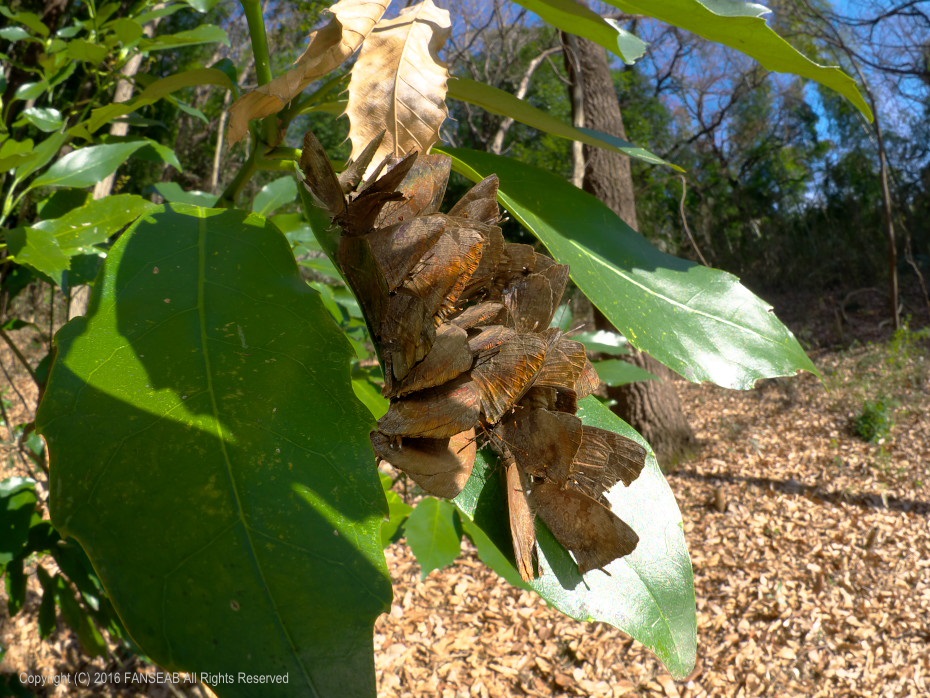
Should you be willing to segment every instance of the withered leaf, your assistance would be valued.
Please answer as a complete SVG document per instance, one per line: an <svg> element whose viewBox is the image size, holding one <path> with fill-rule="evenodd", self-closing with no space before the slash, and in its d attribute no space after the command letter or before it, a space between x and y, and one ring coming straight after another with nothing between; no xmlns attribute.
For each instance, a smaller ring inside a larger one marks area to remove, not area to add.
<svg viewBox="0 0 930 698"><path fill-rule="evenodd" d="M515 462L511 459L505 459L506 484L508 500L510 526L516 564L522 578L526 581L531 581L537 577L536 541L534 516L530 508L526 493L527 486Z"/></svg>
<svg viewBox="0 0 930 698"><path fill-rule="evenodd" d="M389 393L386 383L384 393L387 397L401 396L413 392L441 385L457 377L472 367L473 356L469 349L467 332L457 326L444 323L437 328L436 337L431 348L422 361L414 365L394 393Z"/></svg>
<svg viewBox="0 0 930 698"><path fill-rule="evenodd" d="M547 350L553 341L551 335L526 333L517 335L499 346L477 355L471 374L479 393L482 407L486 420L492 424L498 422L504 414L510 410L529 388L543 364Z"/></svg>
<svg viewBox="0 0 930 698"><path fill-rule="evenodd" d="M432 154L428 155L420 155L398 188L405 198L401 201L392 201L385 205L375 222L375 227L384 227L411 220L415 217L432 214L438 211L444 195L451 170L451 158L441 154Z"/></svg>
<svg viewBox="0 0 930 698"><path fill-rule="evenodd" d="M567 489L561 489L553 482L542 482L533 485L528 494L528 501L531 509L546 525L561 545L573 553L582 574L594 569L602 568L617 558L625 556L634 550L639 540L635 531L603 505L582 493Z"/></svg>
<svg viewBox="0 0 930 698"><path fill-rule="evenodd" d="M448 11L440 9L430 0L405 9L396 17L380 21L365 41L350 80L347 113L350 123L349 137L353 145L353 156L372 140L376 132L386 127L387 132L379 150L379 156L387 155L400 156L416 150L425 153L439 138L439 130L448 113L445 101L449 73L445 63L438 58L439 51L450 33L451 23Z"/></svg>
<svg viewBox="0 0 930 698"><path fill-rule="evenodd" d="M377 456L408 475L430 495L452 499L460 493L472 472L476 454L476 442L474 428L448 438L437 439L427 438L393 438L379 431L371 431L371 442Z"/></svg>
<svg viewBox="0 0 930 698"><path fill-rule="evenodd" d="M310 34L308 47L296 62L293 68L277 78L238 99L231 107L229 113L228 140L231 147L247 134L249 120L262 118L278 112L312 82L333 70L358 50L369 33L382 16L390 0L341 0L328 9L335 16L325 27Z"/></svg>
<svg viewBox="0 0 930 698"><path fill-rule="evenodd" d="M473 428L479 421L481 402L477 387L467 376L463 376L441 386L412 394L391 403L388 411L378 423L379 430L389 437L400 436L438 438L448 438Z"/></svg>

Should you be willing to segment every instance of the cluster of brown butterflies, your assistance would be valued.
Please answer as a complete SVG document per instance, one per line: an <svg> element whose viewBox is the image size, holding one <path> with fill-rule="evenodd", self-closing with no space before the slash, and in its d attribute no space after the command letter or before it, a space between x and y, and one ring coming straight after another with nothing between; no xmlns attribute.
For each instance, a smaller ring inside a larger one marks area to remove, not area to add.
<svg viewBox="0 0 930 698"><path fill-rule="evenodd" d="M638 444L615 433L584 425L576 415L578 400L594 391L600 381L581 344L549 326L568 282L569 269L527 245L505 242L500 227L496 176L478 183L446 214L438 213L450 172L451 159L439 154L385 161L361 184L362 176L379 144L375 141L337 177L320 143L308 132L301 161L308 187L342 229L337 262L361 305L384 371L384 393L391 405L370 436L376 454L436 496L452 498L462 490L473 469L478 434L485 434L504 462L515 556L523 579L536 578L535 519L538 515L563 546L573 553L582 574L633 551L638 541L636 533L610 510L604 493L620 480L629 485L642 471L646 451Z"/></svg>

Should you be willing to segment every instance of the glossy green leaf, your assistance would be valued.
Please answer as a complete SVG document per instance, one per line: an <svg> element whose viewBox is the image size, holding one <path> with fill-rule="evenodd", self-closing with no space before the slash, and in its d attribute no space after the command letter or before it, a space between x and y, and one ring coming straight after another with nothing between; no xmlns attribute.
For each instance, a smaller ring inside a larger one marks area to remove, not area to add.
<svg viewBox="0 0 930 698"><path fill-rule="evenodd" d="M349 383L350 348L313 291L301 280L286 238L259 215L173 204L144 217L112 247L95 289L89 314L66 325L56 337L58 356L36 421L49 446L51 518L62 534L76 538L87 552L127 630L152 660L172 670L288 675L278 694L334 696L374 694L373 620L389 606L391 595L380 536L385 504L368 438L373 421L355 399ZM223 696L254 695L254 685L223 685Z"/></svg>
<svg viewBox="0 0 930 698"><path fill-rule="evenodd" d="M153 188L167 203L180 203L189 204L207 207L211 207L216 203L218 196L210 193L196 190L186 191L176 182L162 182L154 184Z"/></svg>
<svg viewBox="0 0 930 698"><path fill-rule="evenodd" d="M367 379L359 378L353 378L352 383L353 390L360 401L369 411L375 419L380 419L389 410L389 402Z"/></svg>
<svg viewBox="0 0 930 698"><path fill-rule="evenodd" d="M67 135L59 132L51 134L44 140L36 144L35 147L29 157L23 160L17 165L15 173L17 182L22 181L27 177L50 162L55 156L67 140Z"/></svg>
<svg viewBox="0 0 930 698"><path fill-rule="evenodd" d="M229 46L229 39L227 33L220 27L209 24L202 24L194 29L178 32L174 34L156 36L155 38L140 41L140 49L148 52L209 43L219 43Z"/></svg>
<svg viewBox="0 0 930 698"><path fill-rule="evenodd" d="M282 206L294 202L297 197L297 184L292 176L285 176L274 180L261 188L254 198L252 206L253 211L266 216Z"/></svg>
<svg viewBox="0 0 930 698"><path fill-rule="evenodd" d="M131 46L144 35L143 27L137 20L130 18L119 18L111 22L107 23L106 28L113 31L119 42L125 46Z"/></svg>
<svg viewBox="0 0 930 698"><path fill-rule="evenodd" d="M82 39L75 39L67 43L66 55L71 59L97 65L103 62L109 54L109 50L106 46Z"/></svg>
<svg viewBox="0 0 930 698"><path fill-rule="evenodd" d="M56 131L64 124L61 113L57 109L51 108L43 108L31 107L22 111L22 118L32 124L41 131L48 133Z"/></svg>
<svg viewBox="0 0 930 698"><path fill-rule="evenodd" d="M53 279L60 287L63 283L63 274L71 268L71 259L77 255L97 253L93 246L104 242L140 216L155 209L156 205L136 195L120 194L97 200L92 200L58 218L41 221L32 226L11 231L8 237L9 248L12 258L20 264L25 264Z"/></svg>
<svg viewBox="0 0 930 698"><path fill-rule="evenodd" d="M11 477L0 482L0 570L25 550L33 517L36 513L37 499L34 480L20 477Z"/></svg>
<svg viewBox="0 0 930 698"><path fill-rule="evenodd" d="M46 92L49 88L49 84L43 80L43 81L24 83L18 87L14 94L14 99L17 100L27 101L36 99Z"/></svg>
<svg viewBox="0 0 930 698"><path fill-rule="evenodd" d="M397 540L407 519L414 508L405 502L392 488L394 481L389 475L381 473L380 478L387 502L389 511L387 519L383 522L381 531L382 545L386 547Z"/></svg>
<svg viewBox="0 0 930 698"><path fill-rule="evenodd" d="M647 44L633 35L619 27L615 21L606 19L592 11L588 7L573 0L515 0L520 4L538 15L551 25L561 30L587 38L593 41L619 57L630 66L645 53Z"/></svg>
<svg viewBox="0 0 930 698"><path fill-rule="evenodd" d="M28 161L34 148L34 144L31 138L19 141L9 138L0 143L0 171L5 172L15 170L17 166L23 162Z"/></svg>
<svg viewBox="0 0 930 698"><path fill-rule="evenodd" d="M85 122L76 126L72 130L73 134L88 137L113 120L151 104L177 91L188 87L204 85L214 85L229 89L234 89L234 83L224 71L212 68L185 71L159 79L149 85L136 97L128 102L110 104L93 110L89 119Z"/></svg>
<svg viewBox="0 0 930 698"><path fill-rule="evenodd" d="M93 252L92 246L105 242L113 235L142 215L158 208L155 204L139 196L128 194L116 194L102 199L92 200L58 218L37 222L31 228L52 233L55 237L58 247L67 255Z"/></svg>
<svg viewBox="0 0 930 698"><path fill-rule="evenodd" d="M520 122L559 137L618 152L651 164L667 165L677 170L682 170L644 149L617 137L590 129L574 127L514 96L507 92L486 84L466 78L454 78L448 82L448 96L476 105L491 113L511 117Z"/></svg>
<svg viewBox="0 0 930 698"><path fill-rule="evenodd" d="M15 26L10 26L0 29L0 39L14 43L18 41L31 38L31 35L26 30L21 27Z"/></svg>
<svg viewBox="0 0 930 698"><path fill-rule="evenodd" d="M572 339L579 341L583 344L589 353L592 352L612 355L616 356L621 355L627 355L630 351L628 341L621 334L607 330L599 330L592 332L581 333L572 336Z"/></svg>
<svg viewBox="0 0 930 698"><path fill-rule="evenodd" d="M547 171L499 156L472 150L441 148L453 157L454 168L475 182L495 172L500 178L499 198L504 207L545 245L558 262L570 265L573 281L631 343L692 381L711 381L727 388L750 389L758 379L793 374L800 370L818 372L791 332L771 313L771 307L740 284L735 276L665 254L655 248L599 200Z"/></svg>
<svg viewBox="0 0 930 698"><path fill-rule="evenodd" d="M19 264L25 265L50 277L60 286L62 280L62 273L69 268L70 258L61 250L53 233L29 227L19 227L6 232L6 240L11 258Z"/></svg>
<svg viewBox="0 0 930 698"><path fill-rule="evenodd" d="M771 10L757 3L740 0L664 0L658 3L651 0L606 0L610 4L628 13L649 16L690 31L712 41L728 45L754 58L767 70L792 74L811 79L840 93L859 109L869 120L873 119L872 111L853 79L837 67L819 65L803 55L769 27L764 17Z"/></svg>
<svg viewBox="0 0 930 698"><path fill-rule="evenodd" d="M447 501L425 496L409 515L405 525L405 533L407 541L421 568L421 578L425 579L431 571L449 566L459 556L461 549L460 533L456 525L456 508Z"/></svg>
<svg viewBox="0 0 930 698"><path fill-rule="evenodd" d="M602 382L609 386L617 386L642 381L659 380L656 375L634 364L618 359L612 359L594 362L594 366Z"/></svg>
<svg viewBox="0 0 930 698"><path fill-rule="evenodd" d="M32 187L47 186L56 186L85 187L91 186L111 174L136 151L150 143L145 140L137 140L124 142L89 146L70 152L57 161L45 172L32 182Z"/></svg>
<svg viewBox="0 0 930 698"><path fill-rule="evenodd" d="M676 678L683 678L693 669L696 653L696 612L692 570L680 514L674 496L650 451L644 471L628 488L620 482L606 494L611 508L636 531L640 539L635 551L630 555L610 563L605 571L593 570L582 577L570 555L559 545L541 522L537 521L541 576L529 585L552 606L578 620L606 622L623 630L654 651ZM471 480L455 502L464 516L473 520L511 564L513 559L506 514L507 505L499 468L494 461L479 457ZM579 415L584 423L618 432L648 447L643 438L592 396L581 401Z"/></svg>
<svg viewBox="0 0 930 698"><path fill-rule="evenodd" d="M0 5L0 14L15 22L23 25L32 30L33 33L42 37L47 37L49 34L49 29L42 21L40 16L34 13L25 11L15 12L6 5Z"/></svg>

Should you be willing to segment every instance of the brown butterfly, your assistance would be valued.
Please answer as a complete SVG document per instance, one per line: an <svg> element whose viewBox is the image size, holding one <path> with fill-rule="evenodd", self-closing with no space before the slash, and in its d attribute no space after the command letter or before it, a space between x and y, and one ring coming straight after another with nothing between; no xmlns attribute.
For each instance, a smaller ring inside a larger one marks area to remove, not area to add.
<svg viewBox="0 0 930 698"><path fill-rule="evenodd" d="M635 549L638 539L634 531L611 511L605 493L619 480L629 485L639 474L645 462L645 450L638 444L615 433L584 425L574 415L541 409L518 408L495 429L495 436L507 464L508 499L511 507L511 528L518 568L527 580L526 571L532 569L532 554L535 532L530 530L525 522L527 510L542 520L560 543L574 555L582 574L593 569L601 568ZM513 490L518 475L521 491Z"/></svg>
<svg viewBox="0 0 930 698"><path fill-rule="evenodd" d="M438 497L453 498L459 494L472 473L476 454L476 442L474 428L448 438L437 439L427 438L392 438L379 431L371 432L371 441L377 456L408 475L428 493Z"/></svg>

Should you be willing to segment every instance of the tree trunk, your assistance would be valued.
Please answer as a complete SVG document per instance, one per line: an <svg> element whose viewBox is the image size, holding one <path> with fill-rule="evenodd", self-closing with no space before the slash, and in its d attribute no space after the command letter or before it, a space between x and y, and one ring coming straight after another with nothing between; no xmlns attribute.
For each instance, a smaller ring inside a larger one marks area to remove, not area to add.
<svg viewBox="0 0 930 698"><path fill-rule="evenodd" d="M625 359L659 376L662 380L636 383L608 389L608 396L616 401L615 411L641 433L651 444L663 469L668 471L694 450L695 438L681 407L681 403L671 381L671 372L650 356L637 351ZM573 109L576 125L598 130L626 139L621 112L605 49L586 39L563 34L566 64L572 85ZM632 227L637 228L635 200L630 160L625 156L597 148L583 146L584 171L582 188L600 199ZM595 325L600 328L611 327L601 313L595 313Z"/></svg>

